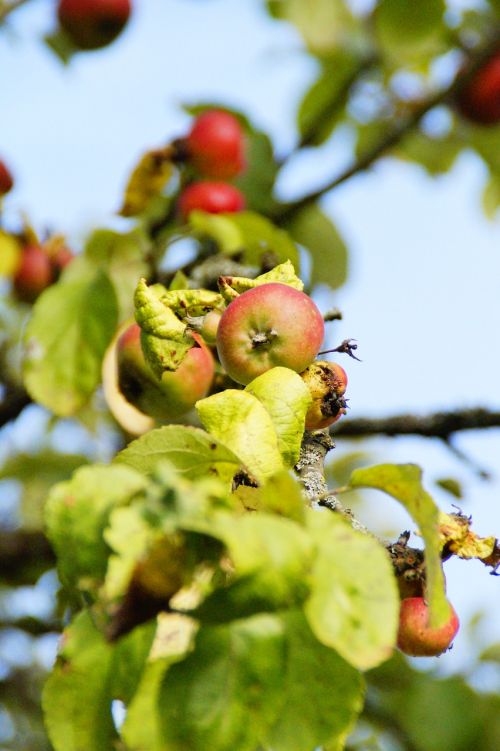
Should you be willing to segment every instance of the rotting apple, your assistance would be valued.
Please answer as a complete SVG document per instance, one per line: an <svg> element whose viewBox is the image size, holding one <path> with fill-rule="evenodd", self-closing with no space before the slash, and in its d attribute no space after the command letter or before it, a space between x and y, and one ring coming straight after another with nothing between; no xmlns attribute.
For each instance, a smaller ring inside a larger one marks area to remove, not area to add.
<svg viewBox="0 0 500 751"><path fill-rule="evenodd" d="M411 597L402 600L400 607L399 626L397 641L398 648L407 655L414 656L437 656L448 650L459 628L459 618L450 603L450 617L443 626L437 628L429 626L429 607L423 597Z"/></svg>
<svg viewBox="0 0 500 751"><path fill-rule="evenodd" d="M61 27L67 34L75 46L83 50L89 50L98 49L111 43L120 33L128 21L132 9L131 0L59 0L58 11L58 19Z"/></svg>
<svg viewBox="0 0 500 751"><path fill-rule="evenodd" d="M500 49L482 65L459 91L456 99L458 108L462 115L473 122L484 125L493 125L500 122Z"/></svg>
<svg viewBox="0 0 500 751"><path fill-rule="evenodd" d="M324 323L320 311L309 296L286 284L272 282L257 286L243 293L230 303L222 315L217 331L216 344L220 361L229 376L235 381L245 385L274 366L286 367L301 373L315 358L321 346L324 335Z"/></svg>
<svg viewBox="0 0 500 751"><path fill-rule="evenodd" d="M184 220L188 219L190 213L194 210L200 210L210 213L233 213L243 210L245 206L245 199L243 195L237 188L230 184L222 182L212 181L201 181L190 183L181 193L178 200L178 209L181 216Z"/></svg>
<svg viewBox="0 0 500 751"><path fill-rule="evenodd" d="M161 380L157 379L149 367L142 352L140 327L135 323L129 326L119 339L117 345L118 381L120 390L128 402L145 414L161 420L176 419L187 413L198 400L206 396L213 380L215 368L214 359L209 349L198 334L192 333L196 345L191 348L177 370L163 373Z"/></svg>
<svg viewBox="0 0 500 751"><path fill-rule="evenodd" d="M19 264L13 277L13 284L16 295L19 300L30 303L34 302L39 295L54 281L54 274L50 258L44 249L38 245L28 245L23 248L21 254Z"/></svg>
<svg viewBox="0 0 500 751"><path fill-rule="evenodd" d="M344 397L348 381L346 372L339 364L327 361L315 361L300 374L311 394L312 402L306 414L305 426L306 430L316 430L325 428L337 421L340 417L346 413L346 401Z"/></svg>
<svg viewBox="0 0 500 751"><path fill-rule="evenodd" d="M187 158L199 173L206 176L225 179L229 179L240 173L245 168L244 149L244 137L241 125L235 116L222 110L209 110L202 113L194 120L191 130L186 138L180 141Z"/></svg>

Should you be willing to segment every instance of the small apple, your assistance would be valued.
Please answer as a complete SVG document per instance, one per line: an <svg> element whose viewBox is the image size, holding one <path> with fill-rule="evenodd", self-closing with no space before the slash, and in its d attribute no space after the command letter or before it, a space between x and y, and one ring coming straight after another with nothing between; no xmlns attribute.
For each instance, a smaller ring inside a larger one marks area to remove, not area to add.
<svg viewBox="0 0 500 751"><path fill-rule="evenodd" d="M131 13L131 0L59 0L58 9L58 17L61 28L66 32L76 47L85 50L99 49L111 43L119 34L126 24Z"/></svg>
<svg viewBox="0 0 500 751"><path fill-rule="evenodd" d="M197 343L188 352L185 358L176 371L163 373L161 380L157 379L149 367L142 352L140 327L134 323L120 336L117 345L118 380L120 391L128 401L143 413L164 420L176 419L187 413L197 401L207 395L212 382L215 369L213 355L197 333L191 334Z"/></svg>
<svg viewBox="0 0 500 751"><path fill-rule="evenodd" d="M448 621L442 626L438 628L432 628L429 624L429 608L423 597L411 597L402 600L400 608L399 627L397 641L398 648L403 652L411 656L438 656L449 648L459 628L459 618L450 603L450 615Z"/></svg>
<svg viewBox="0 0 500 751"><path fill-rule="evenodd" d="M195 120L189 134L181 143L190 162L199 173L205 176L225 179L229 179L240 173L245 168L243 130L238 120L230 113L218 110L210 110L199 115Z"/></svg>
<svg viewBox="0 0 500 751"><path fill-rule="evenodd" d="M500 122L500 51L498 51L474 73L470 79L460 90L457 96L457 106L462 115L473 122L485 125L493 125Z"/></svg>
<svg viewBox="0 0 500 751"><path fill-rule="evenodd" d="M230 303L222 315L217 332L216 342L218 355L225 370L234 381L245 385L274 366L286 367L301 373L315 358L321 346L324 335L324 323L320 312L310 297L288 285L280 283L266 283L253 288L243 293Z"/></svg>
<svg viewBox="0 0 500 751"><path fill-rule="evenodd" d="M217 333L219 325L222 315L222 311L214 309L204 316L201 326L200 333L206 343L210 345L214 345L216 341Z"/></svg>
<svg viewBox="0 0 500 751"><path fill-rule="evenodd" d="M13 284L16 295L21 301L31 303L54 281L54 274L51 262L49 256L41 246L37 245L27 245L22 250L19 264L13 277Z"/></svg>
<svg viewBox="0 0 500 751"><path fill-rule="evenodd" d="M342 397L345 393L348 381L345 371L339 364L327 361L315 361L300 375L308 387L312 397L312 402L306 415L305 428L309 430L316 430L328 427L346 413L346 400Z"/></svg>
<svg viewBox="0 0 500 751"><path fill-rule="evenodd" d="M202 182L194 182L187 186L181 193L178 202L178 206L179 212L185 221L188 217L192 210L201 210L210 213L233 213L243 210L245 206L245 200L243 194L235 187L227 183L211 181L204 181Z"/></svg>
<svg viewBox="0 0 500 751"><path fill-rule="evenodd" d="M9 170L3 161L0 160L0 197L8 193L12 188L14 184L13 178Z"/></svg>

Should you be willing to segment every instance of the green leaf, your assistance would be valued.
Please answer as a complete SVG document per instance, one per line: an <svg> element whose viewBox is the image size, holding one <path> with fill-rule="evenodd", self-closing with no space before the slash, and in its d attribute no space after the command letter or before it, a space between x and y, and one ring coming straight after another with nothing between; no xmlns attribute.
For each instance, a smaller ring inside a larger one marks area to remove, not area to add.
<svg viewBox="0 0 500 751"><path fill-rule="evenodd" d="M78 51L71 39L62 29L57 29L49 34L45 35L44 41L47 46L65 66L67 65Z"/></svg>
<svg viewBox="0 0 500 751"><path fill-rule="evenodd" d="M145 474L151 474L160 461L167 461L181 474L192 479L205 475L218 477L225 483L229 483L242 464L240 460L224 443L198 428L174 425L168 425L149 432L140 438L132 442L116 456L114 461L124 463Z"/></svg>
<svg viewBox="0 0 500 751"><path fill-rule="evenodd" d="M136 691L154 636L155 624L151 623L139 628L113 646L106 642L101 632L97 630L89 611L81 612L65 632L61 650L54 668L46 683L43 695L43 708L47 730L55 751L109 751L118 738L111 713L111 703L113 699L122 699L127 703Z"/></svg>
<svg viewBox="0 0 500 751"><path fill-rule="evenodd" d="M21 511L24 529L40 529L43 524L43 512L45 500L50 489L55 483L67 479L80 466L88 463L88 458L82 455L64 454L47 449L35 454L19 454L8 459L0 469L0 479L10 478L15 479L22 483Z"/></svg>
<svg viewBox="0 0 500 751"><path fill-rule="evenodd" d="M264 512L257 514L247 514L240 517L233 517L227 514L221 514L213 521L211 530L225 545L235 570L230 585L217 590L201 604L194 615L206 621L219 623L244 617L259 612L268 612L296 607L303 603L309 592L309 574L314 552L312 542L303 527L288 519L276 517Z"/></svg>
<svg viewBox="0 0 500 751"><path fill-rule="evenodd" d="M257 481L261 482L284 467L278 444L278 437L269 413L256 397L246 392L228 388L225 391L215 394L200 401L195 405L199 416L206 430L219 441L231 446L235 454Z"/></svg>
<svg viewBox="0 0 500 751"><path fill-rule="evenodd" d="M445 9L445 0L420 0L416 3L412 0L379 0L375 14L375 28L382 45L393 54L402 54L407 55L420 48L427 49L428 43L443 30L443 16Z"/></svg>
<svg viewBox="0 0 500 751"><path fill-rule="evenodd" d="M85 590L93 590L100 584L105 572L109 553L109 549L103 538L103 531L107 525L110 513L116 506L125 504L145 489L146 481L142 475L127 466L95 466L78 469L71 480L56 485L52 490L47 501L45 514L48 536L58 557L58 569L63 583L70 586L75 586Z"/></svg>
<svg viewBox="0 0 500 751"><path fill-rule="evenodd" d="M457 479L453 478L441 478L436 480L436 484L455 498L459 499L463 498L463 490L461 484Z"/></svg>
<svg viewBox="0 0 500 751"><path fill-rule="evenodd" d="M449 619L449 606L445 595L444 578L441 562L441 552L438 532L439 510L432 498L422 485L422 471L418 466L411 464L400 465L382 464L364 469L354 470L350 480L350 485L355 488L364 487L377 488L392 496L404 506L415 521L425 542L425 550L427 585L426 595L429 601L431 626L439 627Z"/></svg>
<svg viewBox="0 0 500 751"><path fill-rule="evenodd" d="M400 143L395 152L398 157L411 160L419 164L432 176L436 176L448 172L452 167L463 146L453 133L443 138L431 138L421 131L413 131Z"/></svg>
<svg viewBox="0 0 500 751"><path fill-rule="evenodd" d="M347 40L352 40L352 36L356 29L356 25L346 3L341 0L310 0L306 3L301 0L272 0L267 4L272 16L288 20L296 26L310 52L315 55L324 56L329 54L334 50L346 44Z"/></svg>
<svg viewBox="0 0 500 751"><path fill-rule="evenodd" d="M146 276L148 272L148 267L144 259L148 246L147 240L143 232L137 229L125 234L118 233L108 229L100 229L93 232L87 240L85 248L85 259L95 266L102 267L108 274L113 283L118 301L120 313L120 321L133 316L134 311L133 298L135 289L140 278Z"/></svg>
<svg viewBox="0 0 500 751"><path fill-rule="evenodd" d="M358 58L347 50L339 50L331 56L320 61L321 66L319 77L305 95L300 105L297 117L299 131L302 145L321 145L329 136L341 116L352 83L359 69L360 63Z"/></svg>
<svg viewBox="0 0 500 751"><path fill-rule="evenodd" d="M500 208L500 173L498 174L491 174L487 182L483 192L482 201L483 208L487 218L493 221L497 215Z"/></svg>
<svg viewBox="0 0 500 751"><path fill-rule="evenodd" d="M302 487L288 471L284 470L269 478L260 488L252 488L245 486L239 486L235 492L235 496L239 498L245 507L248 508L247 504L249 500L251 509L273 513L292 519L300 523L304 522L304 513L306 502L302 491Z"/></svg>
<svg viewBox="0 0 500 751"><path fill-rule="evenodd" d="M55 667L45 685L42 702L48 734L55 751L110 751L117 736L112 717L109 693L109 673L113 656L112 647L104 641L101 633L95 627L88 612L82 612L66 631L62 649Z"/></svg>
<svg viewBox="0 0 500 751"><path fill-rule="evenodd" d="M292 612L283 616L285 631L287 661L282 679L284 703L276 722L267 735L268 746L275 751L311 751L335 740L345 739L363 706L363 677L335 652L316 640L302 614Z"/></svg>
<svg viewBox="0 0 500 751"><path fill-rule="evenodd" d="M395 644L399 613L399 596L391 564L387 553L378 541L369 536L354 530L347 522L330 512L319 513L310 511L308 515L309 528L317 546L317 556L311 571L312 591L305 608L306 616L315 635L324 644L337 650L340 655L352 665L362 670L372 668L390 657Z"/></svg>
<svg viewBox="0 0 500 751"><path fill-rule="evenodd" d="M278 168L274 155L272 144L267 134L252 129L246 129L245 136L246 145L245 150L247 166L243 173L235 181L236 186L243 192L248 209L258 212L269 213L275 202L273 196L273 190Z"/></svg>
<svg viewBox="0 0 500 751"><path fill-rule="evenodd" d="M285 665L283 626L277 617L262 615L222 626L201 628L197 636L194 652L183 661L172 666L165 675L160 694L160 718L164 751L187 749L191 751L254 751L267 728L276 718L283 701L281 693L281 678Z"/></svg>
<svg viewBox="0 0 500 751"><path fill-rule="evenodd" d="M102 359L116 328L118 312L114 289L107 275L100 271L89 274L84 274L78 279L73 279L53 285L43 293L34 305L32 317L27 326L25 338L26 354L24 369L25 385L32 398L60 416L72 415L85 405L100 380Z"/></svg>
<svg viewBox="0 0 500 751"><path fill-rule="evenodd" d="M296 372L284 367L276 367L267 371L253 380L244 390L256 397L263 405L271 417L278 439L278 446L286 467L293 467L298 461L305 423L305 417L312 400L310 392L303 380Z"/></svg>
<svg viewBox="0 0 500 751"><path fill-rule="evenodd" d="M163 677L170 664L170 659L158 659L147 665L138 688L137 692L127 710L126 718L120 733L130 751L164 751L160 734L160 719L158 703L158 698Z"/></svg>
<svg viewBox="0 0 500 751"><path fill-rule="evenodd" d="M333 223L315 203L304 208L292 217L289 224L289 230L293 238L299 243L308 249L312 257L312 266L311 281L312 285L324 283L335 289L343 285L346 281L348 270L348 253L347 248L341 236Z"/></svg>
<svg viewBox="0 0 500 751"><path fill-rule="evenodd" d="M242 259L245 264L261 266L263 255L272 254L278 264L290 259L296 269L299 270L299 259L297 247L286 231L275 226L271 221L260 215L250 211L227 214L219 214L215 215L200 211L195 211L190 214L190 223L197 234L210 237L217 243L221 251L229 255L242 254Z"/></svg>

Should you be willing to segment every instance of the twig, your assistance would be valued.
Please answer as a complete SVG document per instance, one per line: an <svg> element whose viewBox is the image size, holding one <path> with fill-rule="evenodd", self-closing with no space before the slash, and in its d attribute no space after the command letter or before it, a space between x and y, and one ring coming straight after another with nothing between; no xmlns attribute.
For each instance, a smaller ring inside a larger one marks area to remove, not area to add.
<svg viewBox="0 0 500 751"><path fill-rule="evenodd" d="M437 92L419 104L408 117L398 123L377 143L363 155L350 167L342 173L311 192L292 202L279 205L273 213L273 219L282 221L309 205L315 202L324 195L345 182L357 174L366 170L392 147L399 143L403 137L414 129L428 112L436 106L452 99L457 92L468 82L478 68L498 49L500 35L497 31L483 47L471 54L470 64L466 72L460 71L448 87Z"/></svg>
<svg viewBox="0 0 500 751"><path fill-rule="evenodd" d="M375 435L395 436L400 435L415 435L439 438L444 441L448 441L450 436L459 431L500 427L500 411L493 411L483 408L474 408L472 409L441 412L422 417L409 414L383 418L362 418L341 420L331 429L332 435L356 438Z"/></svg>
<svg viewBox="0 0 500 751"><path fill-rule="evenodd" d="M3 393L0 402L0 428L19 416L22 411L32 400L25 390L20 387L5 382Z"/></svg>

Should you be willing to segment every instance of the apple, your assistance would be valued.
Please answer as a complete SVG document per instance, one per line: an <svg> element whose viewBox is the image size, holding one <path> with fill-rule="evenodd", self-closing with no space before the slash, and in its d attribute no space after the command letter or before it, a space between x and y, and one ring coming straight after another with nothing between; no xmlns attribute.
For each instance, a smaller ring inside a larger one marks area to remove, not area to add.
<svg viewBox="0 0 500 751"><path fill-rule="evenodd" d="M451 604L449 620L442 626L438 628L432 628L429 624L429 608L423 597L412 597L402 600L400 608L399 627L397 639L397 646L403 652L411 656L438 656L449 648L459 628L459 619Z"/></svg>
<svg viewBox="0 0 500 751"><path fill-rule="evenodd" d="M214 309L205 315L203 318L200 331L201 335L206 343L210 345L214 345L216 341L217 333L219 325L222 315L222 311Z"/></svg>
<svg viewBox="0 0 500 751"><path fill-rule="evenodd" d="M209 110L199 115L195 120L187 137L181 141L182 147L188 159L196 170L201 174L205 176L225 179L229 179L240 173L245 168L244 149L244 137L242 128L237 118L229 113L218 110Z"/></svg>
<svg viewBox="0 0 500 751"><path fill-rule="evenodd" d="M76 47L85 50L99 49L111 43L119 34L126 24L131 13L131 0L59 0L58 11L58 17L61 28L66 32Z"/></svg>
<svg viewBox="0 0 500 751"><path fill-rule="evenodd" d="M14 182L13 178L9 170L3 161L0 160L0 197L6 194L12 189Z"/></svg>
<svg viewBox="0 0 500 751"><path fill-rule="evenodd" d="M181 193L178 202L178 210L184 220L188 218L192 210L201 210L210 213L232 213L240 211L245 207L245 200L243 194L235 187L227 183L211 181L204 181L200 182L194 182L187 186Z"/></svg>
<svg viewBox="0 0 500 751"><path fill-rule="evenodd" d="M142 352L140 327L135 323L126 329L119 339L117 345L118 382L120 390L127 401L145 414L163 420L175 419L187 413L199 399L205 397L212 383L215 369L213 356L198 334L192 333L196 343L188 352L185 358L176 371L164 372L159 381L149 367Z"/></svg>
<svg viewBox="0 0 500 751"><path fill-rule="evenodd" d="M473 122L485 125L493 125L500 122L500 51L498 51L478 69L460 90L457 96L457 106L462 115Z"/></svg>
<svg viewBox="0 0 500 751"><path fill-rule="evenodd" d="M346 402L343 396L346 390L348 380L344 369L337 363L326 361L315 361L300 375L308 387L312 397L312 402L306 415L305 428L309 430L316 430L328 427L346 413Z"/></svg>
<svg viewBox="0 0 500 751"><path fill-rule="evenodd" d="M217 330L216 343L219 358L228 375L235 381L245 385L274 366L283 366L300 373L314 360L321 346L324 335L324 323L320 311L310 297L288 285L280 283L266 283L244 292L229 304L222 316Z"/></svg>
<svg viewBox="0 0 500 751"><path fill-rule="evenodd" d="M13 285L17 296L21 301L31 303L38 297L40 293L50 285L54 280L54 273L50 258L44 249L38 245L28 245L23 248L21 254L20 261L13 277Z"/></svg>

